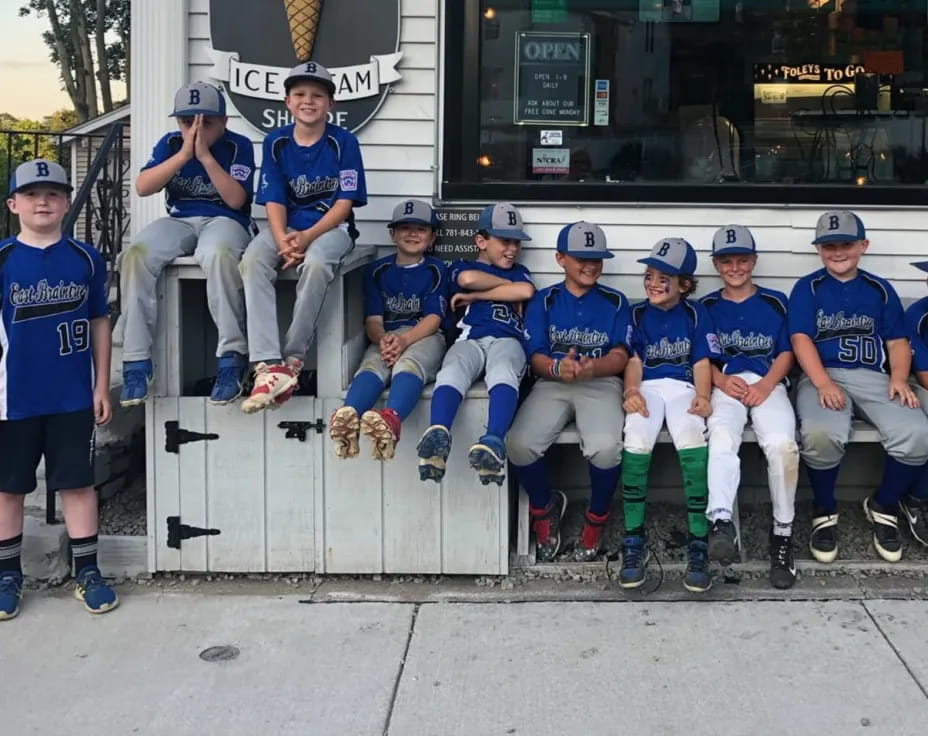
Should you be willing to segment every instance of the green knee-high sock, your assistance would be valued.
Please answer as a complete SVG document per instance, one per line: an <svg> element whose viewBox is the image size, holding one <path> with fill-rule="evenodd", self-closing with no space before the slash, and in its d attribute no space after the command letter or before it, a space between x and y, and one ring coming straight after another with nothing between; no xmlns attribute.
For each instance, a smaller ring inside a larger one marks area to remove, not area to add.
<svg viewBox="0 0 928 736"><path fill-rule="evenodd" d="M689 531L691 535L702 538L708 535L708 523L705 515L708 499L707 474L708 451L706 447L679 450L678 454L683 482L683 487L687 510Z"/></svg>
<svg viewBox="0 0 928 736"><path fill-rule="evenodd" d="M651 454L639 454L623 450L622 457L622 494L625 528L626 532L634 531L643 533L648 472L651 460Z"/></svg>

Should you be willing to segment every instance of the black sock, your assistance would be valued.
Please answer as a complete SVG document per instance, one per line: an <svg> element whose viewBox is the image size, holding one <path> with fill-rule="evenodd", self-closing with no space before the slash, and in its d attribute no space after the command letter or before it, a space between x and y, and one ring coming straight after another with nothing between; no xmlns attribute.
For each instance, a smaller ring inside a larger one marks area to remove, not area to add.
<svg viewBox="0 0 928 736"><path fill-rule="evenodd" d="M17 572L22 574L21 561L21 555L23 536L24 535L20 534L15 537L4 540L0 540L0 573L10 571Z"/></svg>
<svg viewBox="0 0 928 736"><path fill-rule="evenodd" d="M85 538L71 538L70 543L74 564L75 573L79 573L84 568L90 566L97 567L97 557L98 535L93 535Z"/></svg>

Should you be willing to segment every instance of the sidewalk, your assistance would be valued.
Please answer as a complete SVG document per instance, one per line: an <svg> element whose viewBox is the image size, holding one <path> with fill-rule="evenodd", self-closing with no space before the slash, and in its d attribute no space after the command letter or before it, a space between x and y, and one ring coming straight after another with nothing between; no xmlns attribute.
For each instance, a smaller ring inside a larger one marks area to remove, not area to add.
<svg viewBox="0 0 928 736"><path fill-rule="evenodd" d="M470 602L366 602L378 597L401 601L396 585L354 585L347 580L327 593L311 589L295 594L246 585L201 592L172 592L136 585L121 586L122 608L110 615L91 618L64 591L28 593L20 619L0 625L0 677L13 682L3 697L4 732L18 735L75 732L184 736L188 734L309 734L423 736L532 734L723 734L727 735L924 734L928 720L928 600L595 601L502 602L483 592ZM197 655L216 645L237 648L237 657L210 663Z"/></svg>

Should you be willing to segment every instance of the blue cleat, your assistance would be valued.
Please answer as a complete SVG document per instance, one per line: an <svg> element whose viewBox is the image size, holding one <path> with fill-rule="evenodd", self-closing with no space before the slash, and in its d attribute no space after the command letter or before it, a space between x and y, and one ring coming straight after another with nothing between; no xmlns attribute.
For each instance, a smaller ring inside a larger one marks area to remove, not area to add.
<svg viewBox="0 0 928 736"><path fill-rule="evenodd" d="M118 598L114 590L104 582L99 568L95 566L87 566L79 572L76 579L75 598L83 602L87 611L94 614L100 614L108 612L116 608L119 602Z"/></svg>
<svg viewBox="0 0 928 736"><path fill-rule="evenodd" d="M495 435L485 434L470 449L468 456L470 466L477 472L482 484L487 485L492 482L502 486L505 477L506 449L503 440Z"/></svg>
<svg viewBox="0 0 928 736"><path fill-rule="evenodd" d="M247 356L231 351L225 353L219 358L217 374L215 379L209 401L214 405L225 405L233 402L240 397L243 391L243 385L248 365Z"/></svg>
<svg viewBox="0 0 928 736"><path fill-rule="evenodd" d="M686 550L687 564L684 579L684 588L691 592L705 592L711 588L711 578L709 572L708 547L707 543L698 539L691 539L688 544Z"/></svg>
<svg viewBox="0 0 928 736"><path fill-rule="evenodd" d="M449 430L441 425L432 425L423 434L417 446L420 480L433 480L440 483L445 473L447 459L450 453L451 443L451 436Z"/></svg>
<svg viewBox="0 0 928 736"><path fill-rule="evenodd" d="M619 575L619 585L625 589L634 589L640 587L645 581L646 572L649 553L646 547L646 542L644 536L626 536L623 541L622 548L622 564Z"/></svg>
<svg viewBox="0 0 928 736"><path fill-rule="evenodd" d="M6 571L0 574L0 621L9 620L16 617L19 612L19 607L22 594L23 577L21 573L13 571Z"/></svg>
<svg viewBox="0 0 928 736"><path fill-rule="evenodd" d="M152 360L127 361L123 363L123 385L120 400L121 406L128 407L142 404L149 398L153 372Z"/></svg>

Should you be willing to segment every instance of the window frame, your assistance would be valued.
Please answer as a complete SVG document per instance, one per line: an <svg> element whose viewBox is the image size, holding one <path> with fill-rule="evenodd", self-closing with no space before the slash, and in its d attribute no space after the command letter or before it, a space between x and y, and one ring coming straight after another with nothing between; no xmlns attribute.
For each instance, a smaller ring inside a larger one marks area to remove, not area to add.
<svg viewBox="0 0 928 736"><path fill-rule="evenodd" d="M720 184L692 184L597 182L501 181L483 182L478 179L479 133L465 138L463 131L480 131L480 44L481 0L459 0L444 3L444 36L443 62L444 118L440 121L443 146L440 191L442 201L467 201L512 200L521 202L562 203L611 203L619 205L651 204L704 205L818 205L833 204L887 206L924 206L928 201L928 187L891 185L837 186L832 183L812 184L774 184L739 182ZM479 70L466 75L465 70Z"/></svg>

